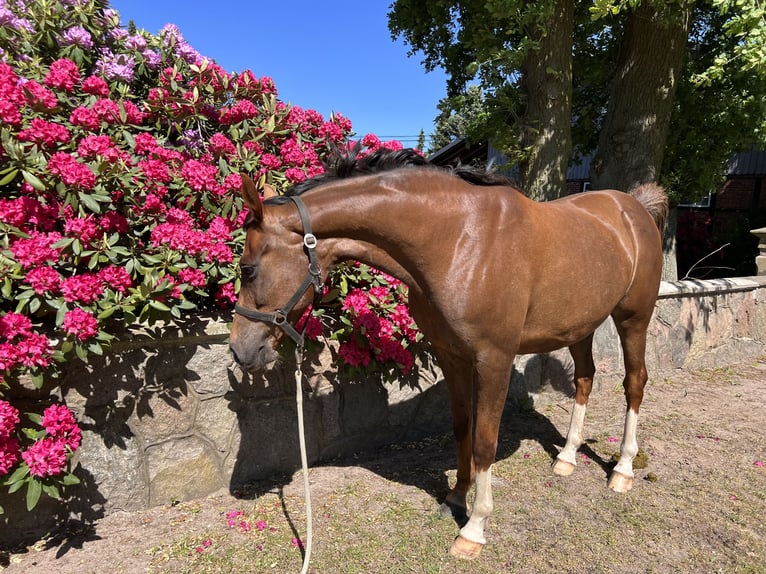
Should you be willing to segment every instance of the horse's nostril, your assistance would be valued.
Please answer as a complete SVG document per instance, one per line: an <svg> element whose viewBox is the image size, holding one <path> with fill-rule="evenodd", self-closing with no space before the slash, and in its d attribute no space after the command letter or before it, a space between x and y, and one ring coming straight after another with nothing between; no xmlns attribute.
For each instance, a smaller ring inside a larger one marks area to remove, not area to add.
<svg viewBox="0 0 766 574"><path fill-rule="evenodd" d="M234 360L237 364L241 364L241 362L235 350L231 347L230 346L230 351L232 355Z"/></svg>

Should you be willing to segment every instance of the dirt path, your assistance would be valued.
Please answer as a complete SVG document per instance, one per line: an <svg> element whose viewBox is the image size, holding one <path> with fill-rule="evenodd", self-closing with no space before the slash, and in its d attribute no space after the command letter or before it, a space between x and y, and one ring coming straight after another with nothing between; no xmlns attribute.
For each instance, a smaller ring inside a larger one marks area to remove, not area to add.
<svg viewBox="0 0 766 574"><path fill-rule="evenodd" d="M505 413L494 480L495 510L486 533L489 541L482 557L469 566L446 555L457 528L453 520L437 518L437 504L455 477L451 437L440 437L313 469L311 475L315 534L311 572L377 573L524 572L766 572L766 358L734 367L691 372L675 371L655 377L647 390L639 426L639 442L648 456L648 467L638 470L634 490L618 496L605 488L611 456L618 448L624 404L618 380L602 381L602 390L592 397L585 430L588 440L573 478L553 477L549 463L561 445L568 422L569 401L545 407L541 412ZM173 572L298 572L302 561L297 536L305 531L300 473L280 489L260 493L257 487L237 498L223 492L201 500L134 513L113 513L91 528L72 533L68 539L40 543L17 554L0 554L0 563L7 574L43 572L59 574Z"/></svg>

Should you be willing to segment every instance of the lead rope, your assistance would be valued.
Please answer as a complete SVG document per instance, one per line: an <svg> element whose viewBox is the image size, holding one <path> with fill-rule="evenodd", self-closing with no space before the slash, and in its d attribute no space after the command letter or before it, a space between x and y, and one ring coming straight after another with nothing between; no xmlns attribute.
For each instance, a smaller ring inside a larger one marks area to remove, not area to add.
<svg viewBox="0 0 766 574"><path fill-rule="evenodd" d="M303 410L302 375L301 367L303 355L303 349L301 344L296 349L295 353L297 365L295 372L296 390L296 401L298 416L298 425L302 470L304 482L304 495L306 519L306 543L304 547L304 556L301 574L307 574L309 567L313 535L309 475L305 434Z"/></svg>

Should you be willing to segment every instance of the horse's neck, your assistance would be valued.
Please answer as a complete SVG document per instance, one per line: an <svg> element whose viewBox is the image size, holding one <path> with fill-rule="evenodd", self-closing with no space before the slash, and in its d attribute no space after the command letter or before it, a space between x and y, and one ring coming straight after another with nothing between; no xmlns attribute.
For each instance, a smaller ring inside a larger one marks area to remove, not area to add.
<svg viewBox="0 0 766 574"><path fill-rule="evenodd" d="M421 195L382 185L378 177L341 180L337 184L306 195L304 200L310 212L313 229L320 241L328 243L328 256L333 264L348 260L357 260L371 265L395 276L412 286L417 275L422 271L421 264L428 249L420 235L427 235L425 228L438 229L438 223L433 220L438 217L438 199L431 198L435 205L431 208Z"/></svg>

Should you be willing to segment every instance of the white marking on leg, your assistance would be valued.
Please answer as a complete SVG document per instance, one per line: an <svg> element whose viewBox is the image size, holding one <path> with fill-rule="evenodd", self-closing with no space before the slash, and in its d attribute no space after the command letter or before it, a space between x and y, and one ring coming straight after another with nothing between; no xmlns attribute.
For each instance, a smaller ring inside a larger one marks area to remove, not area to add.
<svg viewBox="0 0 766 574"><path fill-rule="evenodd" d="M576 465L576 452L583 443L582 434L587 405L575 403L573 409L565 445L561 452L557 455L557 458L573 465Z"/></svg>
<svg viewBox="0 0 766 574"><path fill-rule="evenodd" d="M481 544L486 544L486 540L484 536L484 530L487 520L493 509L492 493L491 488L491 467L486 470L477 470L475 475L476 495L469 520L460 531L460 535L467 540Z"/></svg>
<svg viewBox="0 0 766 574"><path fill-rule="evenodd" d="M624 433L620 451L620 459L613 471L632 478L634 476L633 469L633 460L638 452L638 445L636 437L638 414L630 408L626 413Z"/></svg>

